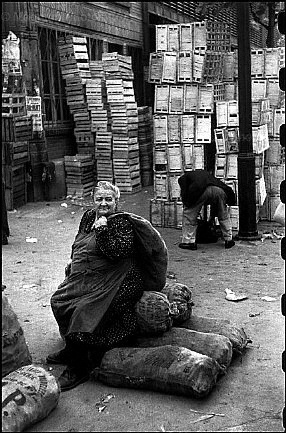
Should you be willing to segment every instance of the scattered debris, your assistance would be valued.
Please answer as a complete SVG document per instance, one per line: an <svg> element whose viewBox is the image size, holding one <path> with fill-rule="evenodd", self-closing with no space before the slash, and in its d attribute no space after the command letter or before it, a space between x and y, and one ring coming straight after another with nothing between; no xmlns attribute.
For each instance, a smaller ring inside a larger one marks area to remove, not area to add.
<svg viewBox="0 0 286 433"><path fill-rule="evenodd" d="M264 240L269 239L273 239L273 234L269 233L263 233L261 238L261 242L264 242Z"/></svg>
<svg viewBox="0 0 286 433"><path fill-rule="evenodd" d="M40 285L38 284L33 283L31 284L25 284L21 287L24 289L28 289L32 288L37 287Z"/></svg>
<svg viewBox="0 0 286 433"><path fill-rule="evenodd" d="M74 215L75 214L74 210L72 213L71 211L71 215Z"/></svg>
<svg viewBox="0 0 286 433"><path fill-rule="evenodd" d="M260 315L262 313L260 312L256 313L249 313L249 317L256 317Z"/></svg>
<svg viewBox="0 0 286 433"><path fill-rule="evenodd" d="M63 223L63 221L62 220L58 220L58 223Z"/></svg>
<svg viewBox="0 0 286 433"><path fill-rule="evenodd" d="M167 278L172 279L176 279L175 273L171 272L170 271L167 275Z"/></svg>
<svg viewBox="0 0 286 433"><path fill-rule="evenodd" d="M263 296L265 297L261 297L261 299L266 301L269 302L275 301L278 299L273 297L267 296Z"/></svg>
<svg viewBox="0 0 286 433"><path fill-rule="evenodd" d="M65 203L61 203L61 207L63 207L67 208L69 206Z"/></svg>
<svg viewBox="0 0 286 433"><path fill-rule="evenodd" d="M210 412L211 413L207 413L200 411L192 409L189 409L190 411L201 414L206 415L219 416L224 417L225 415L225 414Z"/></svg>
<svg viewBox="0 0 286 433"><path fill-rule="evenodd" d="M26 242L31 243L36 243L38 241L37 238L30 237L26 237Z"/></svg>
<svg viewBox="0 0 286 433"><path fill-rule="evenodd" d="M106 405L111 399L115 397L115 395L113 394L109 394L106 396L101 398L100 401L95 404L95 406L99 413L103 412L106 408L107 407Z"/></svg>
<svg viewBox="0 0 286 433"><path fill-rule="evenodd" d="M236 302L241 301L249 298L245 295L239 295L237 296L233 291L229 289L225 289L226 296L225 297L226 300L231 301L232 301Z"/></svg>
<svg viewBox="0 0 286 433"><path fill-rule="evenodd" d="M204 415L197 419L197 420L190 422L193 424L199 422L204 421L208 419L212 418L216 415L212 414L208 414L210 415Z"/></svg>

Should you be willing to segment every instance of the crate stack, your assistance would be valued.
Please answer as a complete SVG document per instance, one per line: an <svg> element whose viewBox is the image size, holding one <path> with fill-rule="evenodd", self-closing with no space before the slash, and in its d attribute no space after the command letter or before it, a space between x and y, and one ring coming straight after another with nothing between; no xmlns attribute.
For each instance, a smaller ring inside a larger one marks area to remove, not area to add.
<svg viewBox="0 0 286 433"><path fill-rule="evenodd" d="M279 60L281 56L279 48L252 50L251 55L252 99L252 142L255 159L257 221L260 218L271 220L279 197L279 185L284 176L284 170L282 154L278 158L279 144L279 127L285 115L285 110L281 106L283 99L279 88L278 73ZM219 93L216 88L218 97L215 103L216 113L216 127L215 131L216 151L215 175L234 188L238 193L237 166L239 130L237 79L237 57L235 53L229 53L225 56L231 61L224 63L224 80L230 80L223 83ZM238 222L239 204L230 208L231 217L234 231L239 229ZM276 178L273 182L274 190L270 185L270 177ZM268 169L269 163L273 164L275 158L275 167ZM225 99L220 98L223 94Z"/></svg>
<svg viewBox="0 0 286 433"><path fill-rule="evenodd" d="M152 112L152 108L147 106L138 107L138 133L139 147L140 169L141 178L142 186L148 186L153 184L153 127Z"/></svg>
<svg viewBox="0 0 286 433"><path fill-rule="evenodd" d="M91 128L91 120L86 97L86 82L91 79L91 75L87 47L87 41L85 37L76 37L71 35L67 35L59 39L58 47L59 51L61 71L66 84L65 88L67 97L67 103L72 114L75 123L74 134L76 139L77 149L79 154L90 154L94 157L94 134Z"/></svg>
<svg viewBox="0 0 286 433"><path fill-rule="evenodd" d="M94 161L91 155L77 154L73 156L64 156L64 164L65 166L66 178L67 196L78 198L82 198L90 196L92 190L94 186Z"/></svg>
<svg viewBox="0 0 286 433"><path fill-rule="evenodd" d="M214 84L222 79L224 52L228 50L230 45L230 35L229 28L223 24L219 26L206 22L196 22L188 24L156 25L156 52L150 54L149 77L149 82L155 84L155 96L153 121L154 135L154 190L155 196L150 203L150 220L156 226L181 228L182 204L180 200L180 192L178 179L185 170L204 169L205 165L206 148L212 141L211 128L214 110Z"/></svg>
<svg viewBox="0 0 286 433"><path fill-rule="evenodd" d="M140 191L142 187L141 183L139 154L138 131L138 108L135 99L133 83L134 76L132 69L131 57L121 55L117 53L104 53L102 57L103 65L105 76L108 111L111 123L110 127L112 136L112 154L113 176L114 181L123 193L134 193Z"/></svg>
<svg viewBox="0 0 286 433"><path fill-rule="evenodd" d="M285 66L285 47L280 47L276 48L267 48L254 54L256 58L260 58L261 69L263 74L262 76L255 78L256 82L256 87L260 90L260 94L269 100L270 110L270 114L268 124L269 148L265 151L264 172L265 184L267 196L260 212L260 218L272 221L275 210L280 201L280 184L285 176L285 150L280 144L279 133L280 125L285 123L285 92L281 91L279 85L279 69Z"/></svg>

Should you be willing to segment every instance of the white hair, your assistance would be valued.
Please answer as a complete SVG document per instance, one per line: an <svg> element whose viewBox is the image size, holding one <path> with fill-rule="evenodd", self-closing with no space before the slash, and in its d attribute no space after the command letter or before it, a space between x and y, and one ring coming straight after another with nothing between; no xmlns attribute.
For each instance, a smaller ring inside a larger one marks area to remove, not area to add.
<svg viewBox="0 0 286 433"><path fill-rule="evenodd" d="M119 188L115 185L108 181L99 181L93 190L93 197L97 192L97 191L101 189L105 190L110 191L112 192L114 196L116 201L118 201L120 197L120 192Z"/></svg>

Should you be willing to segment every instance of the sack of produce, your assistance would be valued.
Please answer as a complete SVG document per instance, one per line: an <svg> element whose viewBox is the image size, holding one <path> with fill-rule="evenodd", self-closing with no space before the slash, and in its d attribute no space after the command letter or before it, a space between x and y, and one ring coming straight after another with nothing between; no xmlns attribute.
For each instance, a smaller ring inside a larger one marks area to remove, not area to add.
<svg viewBox="0 0 286 433"><path fill-rule="evenodd" d="M169 280L164 287L161 293L166 294L169 301L171 305L171 309L173 321L174 326L186 320L191 316L192 312L192 307L194 304L192 300L192 293L191 289L187 286L181 283L175 281Z"/></svg>
<svg viewBox="0 0 286 433"><path fill-rule="evenodd" d="M140 334L159 334L164 332L171 328L172 322L170 303L166 295L160 292L152 291L144 291L142 296L135 306L136 315Z"/></svg>
<svg viewBox="0 0 286 433"><path fill-rule="evenodd" d="M227 368L231 362L232 358L232 345L229 339L225 336L212 333L204 333L182 328L173 327L173 328L166 332L160 336L150 336L146 337L142 336L138 337L135 341L134 346L139 347L154 347L168 345L173 345L187 348L188 349L208 356L218 362L222 368Z"/></svg>
<svg viewBox="0 0 286 433"><path fill-rule="evenodd" d="M2 377L19 368L25 365L31 364L32 360L24 336L23 328L21 327L17 317L10 304L7 297L2 292Z"/></svg>
<svg viewBox="0 0 286 433"><path fill-rule="evenodd" d="M166 346L147 348L131 348L127 347L119 348L115 348L105 353L99 368L95 369L92 374L92 378L96 379L110 386L145 389L167 393L189 396L200 398L207 396L215 385L221 368L217 362L209 357L179 346L166 345Z"/></svg>
<svg viewBox="0 0 286 433"><path fill-rule="evenodd" d="M52 410L57 406L60 393L60 388L55 377L49 373L42 367L31 364L20 368L14 371L2 379L2 432L22 432L35 423L47 417Z"/></svg>
<svg viewBox="0 0 286 433"><path fill-rule="evenodd" d="M185 328L200 332L208 333L212 333L216 334L223 335L229 339L232 345L233 351L235 353L241 353L251 341L247 336L243 328L237 326L226 319L221 319L204 317L200 316L192 315L190 318L178 326L179 327Z"/></svg>

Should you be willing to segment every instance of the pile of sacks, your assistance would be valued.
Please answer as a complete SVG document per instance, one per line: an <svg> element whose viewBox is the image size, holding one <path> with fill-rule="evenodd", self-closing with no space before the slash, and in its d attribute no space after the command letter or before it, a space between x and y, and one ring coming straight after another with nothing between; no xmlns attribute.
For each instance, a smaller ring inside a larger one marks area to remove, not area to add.
<svg viewBox="0 0 286 433"><path fill-rule="evenodd" d="M197 316L192 314L193 303L192 298L192 291L189 287L174 280L168 280L161 292L153 291L146 291L135 307L140 334L131 347L125 347L115 348L105 353L100 366L93 371L92 378L112 386L145 389L200 398L207 396L212 390L220 376L225 373L235 354L242 353L250 341L243 330L227 320Z"/></svg>
<svg viewBox="0 0 286 433"><path fill-rule="evenodd" d="M60 387L55 377L43 368L37 365L32 364L32 358L26 342L23 330L19 322L18 318L4 293L2 291L2 432L20 432L25 430L32 425L47 417L50 413L58 404L60 393Z"/></svg>

